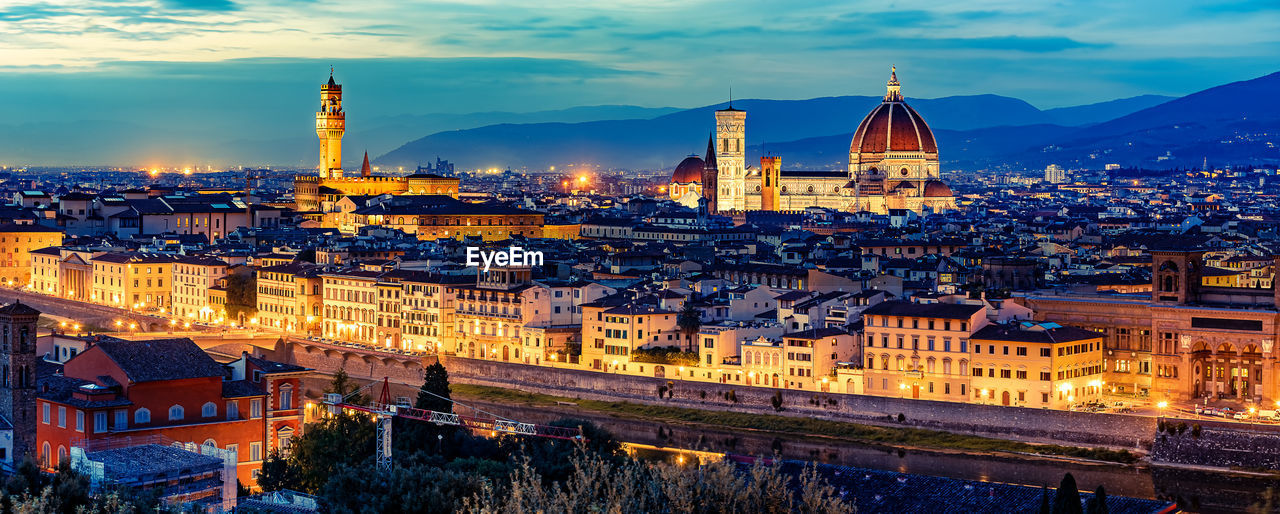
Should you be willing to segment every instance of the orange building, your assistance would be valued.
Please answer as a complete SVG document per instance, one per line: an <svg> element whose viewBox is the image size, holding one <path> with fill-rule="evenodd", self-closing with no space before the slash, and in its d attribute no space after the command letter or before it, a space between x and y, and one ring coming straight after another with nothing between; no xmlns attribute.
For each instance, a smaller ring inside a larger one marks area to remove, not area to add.
<svg viewBox="0 0 1280 514"><path fill-rule="evenodd" d="M240 482L254 488L263 461L272 449L288 447L290 439L302 433L298 404L299 378L311 370L245 356L226 366L216 362L188 338L129 341L103 337L64 364L63 373L42 378L38 389L36 438L39 461L49 470L67 460L71 448L102 440L162 436L175 441L217 446L237 455L237 475Z"/></svg>

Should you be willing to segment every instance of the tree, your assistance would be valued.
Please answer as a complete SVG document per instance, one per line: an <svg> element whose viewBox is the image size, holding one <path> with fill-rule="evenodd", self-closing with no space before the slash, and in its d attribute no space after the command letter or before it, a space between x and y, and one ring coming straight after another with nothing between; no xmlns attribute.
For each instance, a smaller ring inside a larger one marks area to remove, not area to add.
<svg viewBox="0 0 1280 514"><path fill-rule="evenodd" d="M1103 486L1099 485L1095 491L1094 496L1087 501L1085 510L1087 514L1109 514L1109 508L1107 504L1107 498Z"/></svg>
<svg viewBox="0 0 1280 514"><path fill-rule="evenodd" d="M694 336L700 328L702 323L701 318L701 311L692 305L692 302L686 301L682 310L678 315L677 324L684 334L687 347L687 351L692 352L696 351L695 338Z"/></svg>
<svg viewBox="0 0 1280 514"><path fill-rule="evenodd" d="M369 398L362 393L352 395L360 387L351 379L344 369L340 369L334 374L334 378L324 391L326 393L335 393L341 395L347 403L358 405L363 405L369 403Z"/></svg>
<svg viewBox="0 0 1280 514"><path fill-rule="evenodd" d="M1071 473L1066 473L1063 478L1055 494L1053 504L1052 514L1083 514L1080 497L1076 482Z"/></svg>
<svg viewBox="0 0 1280 514"><path fill-rule="evenodd" d="M1047 486L1043 486L1041 493L1041 501L1039 510L1039 514L1052 514L1052 510L1050 500L1050 498Z"/></svg>
<svg viewBox="0 0 1280 514"><path fill-rule="evenodd" d="M438 425L424 421L393 418L396 451L423 451L433 454L445 454L444 444L447 439L453 446L455 439L456 426ZM414 404L416 408L446 413L453 412L450 387L447 369L438 362L424 368L424 380Z"/></svg>
<svg viewBox="0 0 1280 514"><path fill-rule="evenodd" d="M415 403L416 408L441 412L453 412L449 379L447 369L438 361L424 369L424 380Z"/></svg>
<svg viewBox="0 0 1280 514"><path fill-rule="evenodd" d="M335 471L342 465L354 465L373 458L376 428L363 414L356 414L340 411L335 415L323 420L292 441L289 456L282 456L274 452L265 461L259 478L260 484L266 490L291 489L313 494L320 490ZM340 369L324 392L342 395L349 404L365 404L369 399L362 394L354 393L358 388L345 371Z"/></svg>
<svg viewBox="0 0 1280 514"><path fill-rule="evenodd" d="M251 273L229 274L226 278L227 301L226 310L228 319L245 319L257 314L256 293L256 277Z"/></svg>

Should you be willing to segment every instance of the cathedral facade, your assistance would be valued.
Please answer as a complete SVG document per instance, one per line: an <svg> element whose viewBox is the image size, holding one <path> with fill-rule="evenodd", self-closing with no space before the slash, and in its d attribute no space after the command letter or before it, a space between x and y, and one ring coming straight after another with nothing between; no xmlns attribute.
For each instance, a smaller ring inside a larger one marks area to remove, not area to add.
<svg viewBox="0 0 1280 514"><path fill-rule="evenodd" d="M827 171L786 170L782 168L781 156L763 155L759 167L747 167L745 156L746 111L730 107L715 112L716 127L704 164L714 168L714 186L706 187L713 181L704 176L702 183L680 182L682 195L697 186L714 210L721 212L754 210L795 211L816 207L852 212L866 211L886 215L890 209L937 212L955 209L954 194L941 179L936 140L922 117L906 103L894 69L883 102L869 112L857 127L850 144L847 170ZM688 181L692 175L686 172L673 177L673 197L676 177Z"/></svg>

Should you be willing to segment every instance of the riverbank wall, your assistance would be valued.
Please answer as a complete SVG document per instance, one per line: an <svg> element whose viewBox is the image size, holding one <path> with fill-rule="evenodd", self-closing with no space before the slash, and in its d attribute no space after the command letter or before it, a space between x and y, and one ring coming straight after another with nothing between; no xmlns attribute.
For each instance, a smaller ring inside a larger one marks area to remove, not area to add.
<svg viewBox="0 0 1280 514"><path fill-rule="evenodd" d="M822 419L888 426L911 427L1038 442L1088 446L1107 446L1146 451L1152 444L1156 421L1151 417L1087 413L882 397L700 382L687 382L675 379L620 375L446 356L440 359L449 371L451 382L500 387L535 393L603 401L624 401L642 404Z"/></svg>
<svg viewBox="0 0 1280 514"><path fill-rule="evenodd" d="M1238 425L1204 420L1189 420L1169 419L1162 425L1166 428L1156 434L1150 455L1151 460L1156 463L1183 464L1229 468L1280 470L1280 427L1269 425L1259 425L1241 429Z"/></svg>

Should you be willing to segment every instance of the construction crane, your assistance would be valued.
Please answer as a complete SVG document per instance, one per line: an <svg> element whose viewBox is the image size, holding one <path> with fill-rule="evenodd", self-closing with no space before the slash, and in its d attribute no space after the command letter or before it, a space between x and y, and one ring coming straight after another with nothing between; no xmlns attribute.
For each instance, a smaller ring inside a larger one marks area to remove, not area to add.
<svg viewBox="0 0 1280 514"><path fill-rule="evenodd" d="M377 382L372 382L344 396L337 393L325 393L324 402L332 414L348 409L369 413L375 416L377 425L376 437L377 467L380 471L389 471L392 465L392 419L396 417L442 425L457 426L476 431L576 441L585 441L581 428L560 427L518 422L477 409L427 391L422 392L451 403L491 417L470 416L416 408L409 405L406 398L393 403L390 395L389 378L384 378L379 400L369 405L360 405L347 403Z"/></svg>

